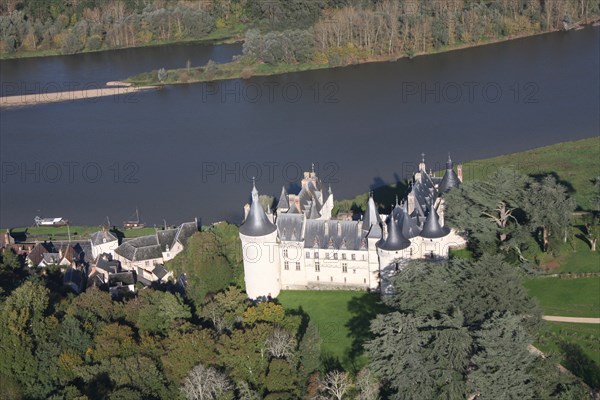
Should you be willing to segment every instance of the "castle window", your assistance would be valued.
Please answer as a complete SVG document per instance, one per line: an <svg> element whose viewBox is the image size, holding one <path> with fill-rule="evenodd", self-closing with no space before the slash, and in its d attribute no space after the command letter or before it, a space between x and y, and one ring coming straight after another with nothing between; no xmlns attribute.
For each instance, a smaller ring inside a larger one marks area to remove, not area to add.
<svg viewBox="0 0 600 400"><path fill-rule="evenodd" d="M300 271L300 262L296 262L296 271Z"/></svg>
<svg viewBox="0 0 600 400"><path fill-rule="evenodd" d="M284 258L288 258L288 249L284 249L283 252L283 256Z"/></svg>
<svg viewBox="0 0 600 400"><path fill-rule="evenodd" d="M367 284L366 283L366 278L364 278L363 281L363 283Z"/></svg>
<svg viewBox="0 0 600 400"><path fill-rule="evenodd" d="M289 263L290 262L286 261L284 263L284 268L285 270L289 270Z"/></svg>
<svg viewBox="0 0 600 400"><path fill-rule="evenodd" d="M347 281L347 279L345 276L344 278L344 283L348 282Z"/></svg>
<svg viewBox="0 0 600 400"><path fill-rule="evenodd" d="M334 253L333 256L334 256L334 260L338 260L338 253Z"/></svg>
<svg viewBox="0 0 600 400"><path fill-rule="evenodd" d="M346 260L346 255L344 252L342 255L342 260Z"/></svg>
<svg viewBox="0 0 600 400"><path fill-rule="evenodd" d="M149 262L147 259L145 262L145 266L148 267L149 266Z"/></svg>
<svg viewBox="0 0 600 400"><path fill-rule="evenodd" d="M413 249L411 246L410 251L410 256L413 256Z"/></svg>
<svg viewBox="0 0 600 400"><path fill-rule="evenodd" d="M366 257L364 253L362 256L362 258L363 262L366 258L364 257Z"/></svg>
<svg viewBox="0 0 600 400"><path fill-rule="evenodd" d="M315 272L320 272L320 265L319 261L316 261L315 264Z"/></svg>
<svg viewBox="0 0 600 400"><path fill-rule="evenodd" d="M319 258L319 253L320 252L316 251L314 253L314 258L317 259Z"/></svg>
<svg viewBox="0 0 600 400"><path fill-rule="evenodd" d="M347 267L347 263L342 263L342 271L343 273L347 273L348 269Z"/></svg>
<svg viewBox="0 0 600 400"><path fill-rule="evenodd" d="M333 282L333 278L331 275L330 280L332 282Z"/></svg>
<svg viewBox="0 0 600 400"><path fill-rule="evenodd" d="M353 273L356 274L356 269L353 269Z"/></svg>
<svg viewBox="0 0 600 400"><path fill-rule="evenodd" d="M325 254L325 258L328 259L330 258L330 255L327 251Z"/></svg>
<svg viewBox="0 0 600 400"><path fill-rule="evenodd" d="M354 262L356 259L356 255L355 254L351 254L351 258Z"/></svg>
<svg viewBox="0 0 600 400"><path fill-rule="evenodd" d="M320 280L318 275L317 277L317 281L319 281Z"/></svg>
<svg viewBox="0 0 600 400"><path fill-rule="evenodd" d="M398 271L399 269L399 264L397 263L395 263L395 270Z"/></svg>
<svg viewBox="0 0 600 400"><path fill-rule="evenodd" d="M306 258L309 259L310 259L310 253L308 250L306 253Z"/></svg>

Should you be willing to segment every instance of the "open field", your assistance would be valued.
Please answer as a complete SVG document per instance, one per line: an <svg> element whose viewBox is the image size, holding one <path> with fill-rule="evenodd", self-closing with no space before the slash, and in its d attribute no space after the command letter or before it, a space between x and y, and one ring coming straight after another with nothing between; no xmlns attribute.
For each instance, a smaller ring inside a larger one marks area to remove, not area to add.
<svg viewBox="0 0 600 400"><path fill-rule="evenodd" d="M278 298L279 302L288 310L297 310L301 308L317 326L322 340L322 357L337 359L346 370L357 370L366 363L366 358L362 353L361 343L368 338L369 322L377 314L385 311L386 307L380 303L379 294L356 291L282 291Z"/></svg>
<svg viewBox="0 0 600 400"><path fill-rule="evenodd" d="M534 175L556 174L557 179L567 187L581 209L589 210L591 206L590 199L594 192L593 179L600 175L600 136L576 141L559 143L554 145L536 148L531 150L487 159L470 161L463 164L463 174L465 180L482 179L492 174L500 167L506 167L511 168L520 173Z"/></svg>
<svg viewBox="0 0 600 400"><path fill-rule="evenodd" d="M600 324L593 325L583 324L575 324L559 322L546 322L535 345L541 350L546 353L561 354L559 343L563 341L576 344L580 346L585 354L591 358L598 365L600 365Z"/></svg>
<svg viewBox="0 0 600 400"><path fill-rule="evenodd" d="M600 317L600 278L596 277L568 279L564 279L552 277L546 278L538 278L525 281L524 284L531 296L535 297L539 302L544 314L556 316L583 317L587 317L596 318Z"/></svg>

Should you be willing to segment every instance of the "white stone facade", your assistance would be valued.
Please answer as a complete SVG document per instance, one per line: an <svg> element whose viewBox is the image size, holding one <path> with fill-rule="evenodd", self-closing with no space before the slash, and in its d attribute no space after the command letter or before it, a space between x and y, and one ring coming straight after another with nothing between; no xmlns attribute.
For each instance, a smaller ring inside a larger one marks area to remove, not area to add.
<svg viewBox="0 0 600 400"><path fill-rule="evenodd" d="M246 220L239 230L244 256L244 268L247 294L251 299L275 297L283 290L353 289L388 292L392 289L387 281L411 259L431 259L435 260L447 258L451 248L463 248L466 244L465 239L455 231L443 225L444 217L443 192L454 186L458 185L459 181L449 184L446 174L443 179L430 177L425 171L423 162L420 170L414 177L412 187L403 206L398 204L389 215L379 214L372 196L362 220L351 221L331 220L331 212L333 208L333 195L329 188L329 196L324 200L321 184L314 172L306 173L299 195L288 195L284 188L275 212L265 211L258 203L258 192L253 188L253 202L250 207L246 206ZM449 170L453 170L449 159ZM396 231L390 234L389 229Z"/></svg>

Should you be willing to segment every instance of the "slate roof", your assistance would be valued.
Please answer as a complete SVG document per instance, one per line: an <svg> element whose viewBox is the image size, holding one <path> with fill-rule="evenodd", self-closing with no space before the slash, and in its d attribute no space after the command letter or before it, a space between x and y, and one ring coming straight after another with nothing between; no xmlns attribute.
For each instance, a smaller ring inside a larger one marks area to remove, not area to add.
<svg viewBox="0 0 600 400"><path fill-rule="evenodd" d="M70 286L78 293L80 293L84 286L85 280L85 274L82 270L75 268L69 267L65 273L63 279L63 283Z"/></svg>
<svg viewBox="0 0 600 400"><path fill-rule="evenodd" d="M267 235L275 231L276 229L275 225L270 222L262 206L258 200L258 192L253 184L252 197L252 203L247 217L243 224L240 227L239 232L245 235L254 237Z"/></svg>
<svg viewBox="0 0 600 400"><path fill-rule="evenodd" d="M123 285L130 285L135 284L135 278L133 272L129 271L124 271L126 272L115 273L117 274L111 274L109 277L109 286L115 286L120 284Z"/></svg>
<svg viewBox="0 0 600 400"><path fill-rule="evenodd" d="M382 238L381 222L381 218L378 212L372 196L370 196L368 201L367 208L363 218L362 225L362 230L366 233L369 238Z"/></svg>
<svg viewBox="0 0 600 400"><path fill-rule="evenodd" d="M119 261L112 259L109 254L104 253L104 254L99 255L96 261L95 266L96 268L101 269L109 273L117 273L120 269L120 265Z"/></svg>
<svg viewBox="0 0 600 400"><path fill-rule="evenodd" d="M430 211L424 223L423 228L419 236L426 238L440 238L445 236L449 234L450 230L448 227L442 227L439 222L439 216L432 204Z"/></svg>
<svg viewBox="0 0 600 400"><path fill-rule="evenodd" d="M448 159L446 165L446 171L442 180L438 186L438 190L441 194L450 190L450 189L458 187L460 185L460 181L457 175L453 169L453 163L451 159L450 155L448 155Z"/></svg>
<svg viewBox="0 0 600 400"><path fill-rule="evenodd" d="M360 221L312 220L307 220L305 228L304 247L309 248L329 249L327 248L354 250L366 250L366 242L365 235L360 228Z"/></svg>
<svg viewBox="0 0 600 400"><path fill-rule="evenodd" d="M178 227L176 235L173 243L173 245L176 241L180 243L185 247L186 246L190 237L198 231L198 225L196 221L183 223Z"/></svg>
<svg viewBox="0 0 600 400"><path fill-rule="evenodd" d="M387 235L386 240L382 239L378 242L377 246L383 250L390 251L398 251L410 247L410 241L402 235L402 220L405 214L401 214L400 219L396 219L393 215L389 219L387 223Z"/></svg>
<svg viewBox="0 0 600 400"><path fill-rule="evenodd" d="M160 280L168 274L168 272L164 267L163 265L156 265L152 271L155 276Z"/></svg>
<svg viewBox="0 0 600 400"><path fill-rule="evenodd" d="M50 253L57 252L53 244L49 242L44 242L42 243L37 243L31 251L26 257L31 261L34 266L38 266L44 259L44 253Z"/></svg>
<svg viewBox="0 0 600 400"><path fill-rule="evenodd" d="M119 239L110 232L111 231L106 230L102 230L92 234L90 239L93 246L94 245L101 245L101 244L109 242L118 240Z"/></svg>
<svg viewBox="0 0 600 400"><path fill-rule="evenodd" d="M303 241L302 233L304 218L302 214L289 214L285 213L278 216L276 223L278 231L279 238L283 241Z"/></svg>
<svg viewBox="0 0 600 400"><path fill-rule="evenodd" d="M288 194L284 186L283 185L282 189L277 206L278 209L289 209L290 205L289 202Z"/></svg>

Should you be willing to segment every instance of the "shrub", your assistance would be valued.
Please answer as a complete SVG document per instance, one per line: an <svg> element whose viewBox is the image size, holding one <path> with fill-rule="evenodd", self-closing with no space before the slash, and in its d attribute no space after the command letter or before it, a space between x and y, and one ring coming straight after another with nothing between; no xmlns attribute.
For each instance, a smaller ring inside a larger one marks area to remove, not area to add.
<svg viewBox="0 0 600 400"><path fill-rule="evenodd" d="M242 79L248 79L252 77L253 73L253 72L252 68L248 67L244 67L241 72L240 75Z"/></svg>
<svg viewBox="0 0 600 400"><path fill-rule="evenodd" d="M88 49L93 51L98 50L101 48L102 44L102 38L98 35L92 35L87 41L87 47Z"/></svg>

